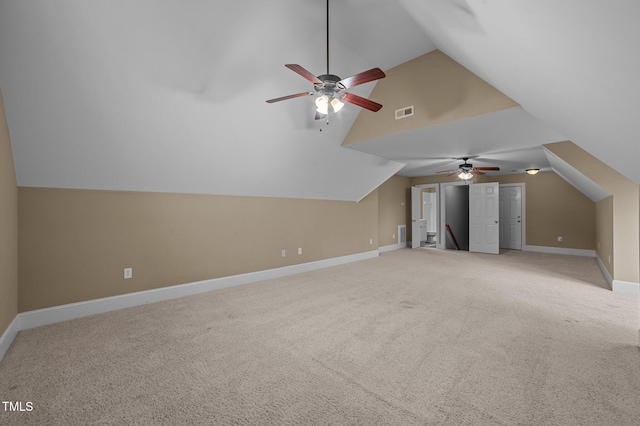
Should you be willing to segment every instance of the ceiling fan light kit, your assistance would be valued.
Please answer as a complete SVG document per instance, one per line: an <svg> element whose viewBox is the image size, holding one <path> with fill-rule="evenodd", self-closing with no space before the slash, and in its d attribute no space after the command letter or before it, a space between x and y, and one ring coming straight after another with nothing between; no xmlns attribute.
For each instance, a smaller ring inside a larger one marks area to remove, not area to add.
<svg viewBox="0 0 640 426"><path fill-rule="evenodd" d="M459 178L463 180L468 180L472 178L473 178L474 174L469 171L463 171L458 174L458 178Z"/></svg>
<svg viewBox="0 0 640 426"><path fill-rule="evenodd" d="M471 179L476 175L485 175L484 171L498 171L501 169L498 167L473 167L473 165L467 162L470 157L461 157L459 158L453 158L456 159L462 160L465 162L459 165L459 168L454 170L439 171L435 173L447 173L448 175L452 175L457 174L457 178L467 181Z"/></svg>
<svg viewBox="0 0 640 426"><path fill-rule="evenodd" d="M358 85L384 78L386 76L380 68L375 68L359 73L347 78L343 79L336 75L330 74L329 69L329 0L326 1L327 22L326 58L327 66L327 70L326 74L316 76L298 64L286 64L285 66L303 77L312 83L315 91L308 91L272 99L265 101L268 103L272 103L304 96L318 95L315 101L316 109L316 120L328 117L330 104L335 114L343 108L345 102L376 112L382 108L381 104L348 92L347 90Z"/></svg>

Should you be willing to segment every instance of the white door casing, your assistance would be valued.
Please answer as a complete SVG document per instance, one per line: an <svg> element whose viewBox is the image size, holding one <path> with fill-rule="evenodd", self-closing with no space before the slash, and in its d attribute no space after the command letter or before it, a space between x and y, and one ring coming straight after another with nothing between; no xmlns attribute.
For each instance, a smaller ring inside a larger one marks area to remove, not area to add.
<svg viewBox="0 0 640 426"><path fill-rule="evenodd" d="M500 248L514 249L518 250L522 250L522 226L523 222L522 207L522 187L518 186L505 186L501 185L499 189L499 195L500 211L499 215L500 229Z"/></svg>
<svg viewBox="0 0 640 426"><path fill-rule="evenodd" d="M499 185L496 181L490 183L474 184L470 185L469 192L469 251L494 254L499 254Z"/></svg>
<svg viewBox="0 0 640 426"><path fill-rule="evenodd" d="M420 195L421 191L419 187L413 186L411 188L411 207L412 241L412 248L416 248L420 247L420 230L419 226L420 210Z"/></svg>

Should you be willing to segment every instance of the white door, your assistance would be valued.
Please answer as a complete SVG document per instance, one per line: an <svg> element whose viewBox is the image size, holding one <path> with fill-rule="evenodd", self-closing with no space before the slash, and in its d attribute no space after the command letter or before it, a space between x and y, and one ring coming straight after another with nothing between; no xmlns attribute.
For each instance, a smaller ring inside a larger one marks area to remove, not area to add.
<svg viewBox="0 0 640 426"><path fill-rule="evenodd" d="M496 181L492 183L472 184L469 188L469 251L495 254L499 254L499 185Z"/></svg>
<svg viewBox="0 0 640 426"><path fill-rule="evenodd" d="M500 228L500 248L515 249L522 250L522 188L519 186L500 186L499 193L500 212L499 216Z"/></svg>
<svg viewBox="0 0 640 426"><path fill-rule="evenodd" d="M419 187L413 186L411 189L411 199L412 233L412 248L416 248L420 247L420 229L419 225L420 213L420 195L421 191Z"/></svg>

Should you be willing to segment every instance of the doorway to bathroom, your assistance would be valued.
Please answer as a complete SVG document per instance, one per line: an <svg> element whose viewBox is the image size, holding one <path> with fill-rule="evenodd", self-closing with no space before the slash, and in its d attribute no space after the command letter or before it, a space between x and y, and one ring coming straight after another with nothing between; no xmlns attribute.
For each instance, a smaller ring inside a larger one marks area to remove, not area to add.
<svg viewBox="0 0 640 426"><path fill-rule="evenodd" d="M440 241L439 234L439 214L440 216L439 202L440 198L439 193L440 189L439 184L423 184L411 187L412 225L412 248L423 247L438 247Z"/></svg>

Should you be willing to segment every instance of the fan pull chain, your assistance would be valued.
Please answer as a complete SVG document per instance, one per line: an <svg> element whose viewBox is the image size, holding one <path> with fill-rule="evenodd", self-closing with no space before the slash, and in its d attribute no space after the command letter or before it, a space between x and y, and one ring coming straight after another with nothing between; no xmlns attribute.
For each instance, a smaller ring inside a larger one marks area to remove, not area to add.
<svg viewBox="0 0 640 426"><path fill-rule="evenodd" d="M330 124L329 121L329 114L327 114L326 117L326 125L328 126ZM319 129L320 133L321 132L323 131L323 127L321 126Z"/></svg>

